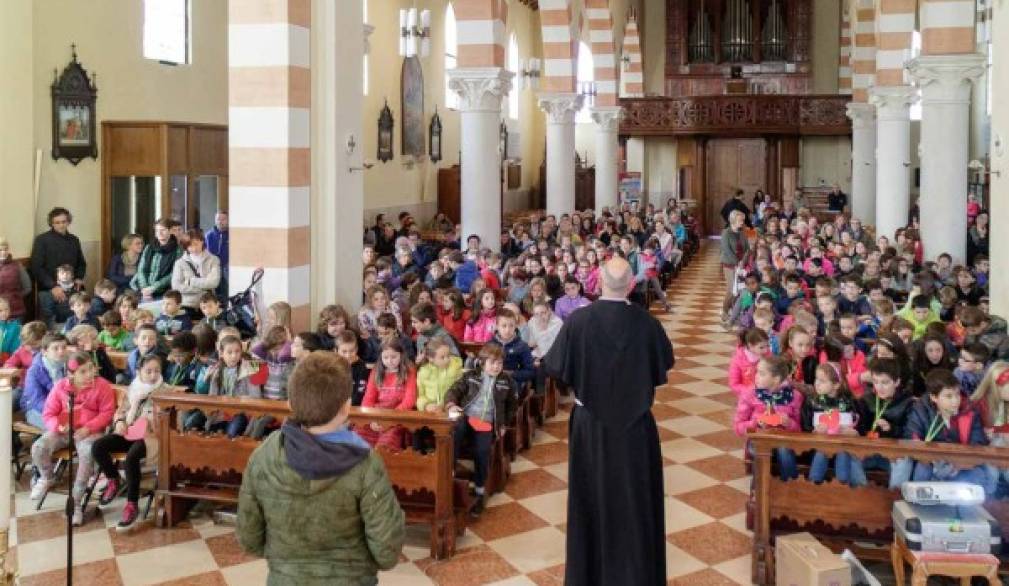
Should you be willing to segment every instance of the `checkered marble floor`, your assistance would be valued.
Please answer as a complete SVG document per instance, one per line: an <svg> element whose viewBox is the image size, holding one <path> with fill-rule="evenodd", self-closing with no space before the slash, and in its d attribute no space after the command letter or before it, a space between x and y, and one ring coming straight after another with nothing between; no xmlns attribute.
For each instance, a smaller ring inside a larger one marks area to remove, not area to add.
<svg viewBox="0 0 1009 586"><path fill-rule="evenodd" d="M734 337L722 330L718 319L723 290L716 246L708 245L674 283L671 291L676 313L660 317L674 345L677 361L668 385L658 390L653 410L659 425L664 463L666 500L667 568L670 584L698 585L749 584L751 538L745 527L745 505L749 483L742 464L742 442L730 429L735 401L726 384L727 365L734 347ZM437 562L428 557L427 527L411 527L399 566L380 575L381 585L563 584L567 483L567 403L561 413L536 432L534 446L516 459L506 491L491 498L484 515L467 529L452 560ZM266 564L241 552L231 527L215 525L208 517L195 516L181 527L163 531L147 525L126 536L114 531L121 505L106 508L75 532L75 579L82 584L264 584ZM64 583L65 550L63 496L52 494L37 514L23 489L15 497L16 522L12 531L23 585Z"/></svg>

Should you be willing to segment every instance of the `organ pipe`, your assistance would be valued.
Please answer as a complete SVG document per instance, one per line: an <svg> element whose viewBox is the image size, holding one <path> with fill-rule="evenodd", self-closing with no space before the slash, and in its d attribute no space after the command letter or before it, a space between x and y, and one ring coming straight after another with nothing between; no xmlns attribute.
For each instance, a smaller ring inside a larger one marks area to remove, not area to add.
<svg viewBox="0 0 1009 586"><path fill-rule="evenodd" d="M712 31L704 0L701 0L700 9L696 17L688 39L688 54L690 62L695 63L712 62L714 57Z"/></svg>
<svg viewBox="0 0 1009 586"><path fill-rule="evenodd" d="M765 60L772 61L782 61L786 59L787 33L781 11L781 7L778 0L772 0L770 5L762 34L762 49Z"/></svg>
<svg viewBox="0 0 1009 586"><path fill-rule="evenodd" d="M726 9L723 21L722 48L722 59L729 62L747 61L752 59L753 27L749 0L727 0Z"/></svg>

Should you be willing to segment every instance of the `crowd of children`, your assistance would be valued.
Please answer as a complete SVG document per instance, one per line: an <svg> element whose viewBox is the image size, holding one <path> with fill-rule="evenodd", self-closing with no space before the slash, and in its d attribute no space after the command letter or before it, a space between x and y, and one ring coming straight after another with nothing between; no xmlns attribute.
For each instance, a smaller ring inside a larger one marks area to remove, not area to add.
<svg viewBox="0 0 1009 586"><path fill-rule="evenodd" d="M916 222L893 235L872 236L857 220L839 212L823 225L805 208L785 215L770 207L757 230L743 231L739 217L730 230L741 235L734 248L721 254L732 291L727 297L722 323L740 337L728 369L729 386L738 397L734 428L738 434L773 428L822 434L896 438L975 445L1005 442L1009 393L1009 341L1005 319L990 314L987 294L988 262L983 253L972 254L971 265L955 264L949 253L932 260L924 260ZM906 480L955 479L977 483L992 495L1005 473L987 466L963 470L943 462L927 463L904 459L891 462L877 455L863 460L842 452L832 456L815 452L808 464L808 479L822 483L830 470L837 481L855 486L867 484L866 469L889 470L889 486L896 487ZM781 448L775 452L781 477L788 480L798 474L795 454Z"/></svg>
<svg viewBox="0 0 1009 586"><path fill-rule="evenodd" d="M249 339L213 292L166 289L155 311L133 291L104 278L89 292L76 283L70 270L57 271L57 282L66 281L67 311L52 324L11 318L9 301L0 297L0 352L6 365L25 370L14 400L26 421L44 432L30 448L35 473L30 496L41 499L52 486L53 453L68 444L67 400L74 397L74 435L80 463L73 491L76 524L82 523L81 496L99 472L107 479L97 501L104 506L125 492L127 502L118 528L129 531L137 522L141 461L151 464L156 456L151 395L161 387L211 395L287 400L289 380L296 364L314 352L333 352L347 361L351 378L350 400L353 406L459 414L456 447L471 446L476 469L471 477L476 497L473 513L480 514L492 443L511 423L517 406L527 393L543 394L546 377L540 365L566 318L599 296L599 264L614 254L628 258L637 277L631 298L643 304L651 291L668 307L660 278L678 269L689 237L696 243L696 236L685 229L688 212L673 201L665 210L627 206L622 210L518 221L502 236L501 253L483 248L475 235L464 244L440 236L423 241L407 217L390 251L381 256L365 237L363 305L355 312L334 304L322 309L312 331L293 332L291 305L277 301L258 317L256 334ZM183 414L182 426L188 430L260 437L280 427L278 422L250 421L246 415L194 410ZM431 436L376 425L354 431L370 444L388 450L431 449ZM109 353L125 353L125 368L117 371ZM110 454L126 452L122 476ZM128 388L118 403L112 383Z"/></svg>

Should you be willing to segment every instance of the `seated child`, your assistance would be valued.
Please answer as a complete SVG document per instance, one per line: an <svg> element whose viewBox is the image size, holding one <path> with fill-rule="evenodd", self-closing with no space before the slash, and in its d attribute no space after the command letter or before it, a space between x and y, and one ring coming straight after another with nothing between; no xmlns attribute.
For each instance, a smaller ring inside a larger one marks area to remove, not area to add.
<svg viewBox="0 0 1009 586"><path fill-rule="evenodd" d="M469 343L485 343L493 337L496 325L497 302L494 292L490 290L484 290L475 296L474 306L470 318L465 327L463 341Z"/></svg>
<svg viewBox="0 0 1009 586"><path fill-rule="evenodd" d="M334 350L336 345L336 341L340 334L350 326L350 317L348 312L340 305L326 305L320 312L316 328L316 333L323 350Z"/></svg>
<svg viewBox="0 0 1009 586"><path fill-rule="evenodd" d="M372 370L361 406L406 411L415 409L417 397L416 370L408 358L403 344L396 338L386 340L381 346L380 359ZM405 445L407 431L401 426L393 426L385 430L373 422L369 427L356 429L357 433L373 446L380 445L392 451L402 450Z"/></svg>
<svg viewBox="0 0 1009 586"><path fill-rule="evenodd" d="M4 367L9 368L15 368L23 370L27 370L31 365L35 355L38 351L41 343L47 332L45 323L40 321L32 321L20 326L19 336L20 344L3 363Z"/></svg>
<svg viewBox="0 0 1009 586"><path fill-rule="evenodd" d="M758 364L761 358L770 354L770 343L767 334L763 331L756 328L752 328L743 332L739 336L739 343L730 364L728 378L730 389L739 397L753 389Z"/></svg>
<svg viewBox="0 0 1009 586"><path fill-rule="evenodd" d="M91 306L89 312L93 318L97 320L108 311L114 311L117 294L117 287L115 283L108 279L102 279L96 283L94 290L94 295L91 301Z"/></svg>
<svg viewBox="0 0 1009 586"><path fill-rule="evenodd" d="M21 343L20 337L21 323L16 319L10 319L10 304L6 298L0 296L0 363L5 362L19 347Z"/></svg>
<svg viewBox="0 0 1009 586"><path fill-rule="evenodd" d="M140 518L138 505L141 476L141 464L149 452L152 456L157 453L158 440L155 431L153 393L165 387L162 375L161 357L157 355L148 355L142 358L138 366L138 375L130 384L124 400L114 414L112 432L102 436L93 443L91 451L94 460L107 482L99 499L99 505L109 505L120 493L125 486L127 500L116 528L117 532L126 532L134 528ZM126 452L124 463L125 479L121 478L111 455L117 452Z"/></svg>
<svg viewBox="0 0 1009 586"><path fill-rule="evenodd" d="M904 429L908 414L914 403L914 398L907 389L907 383L903 380L902 367L896 358L875 358L869 363L872 385L860 400L860 418L857 426L859 433L871 439L880 437L897 439L904 438ZM861 486L867 484L865 469L889 470L890 474L888 486L891 490L899 488L902 483L910 480L913 464L909 458L901 458L892 462L878 455L875 455L853 463L850 482L852 486Z"/></svg>
<svg viewBox="0 0 1009 586"><path fill-rule="evenodd" d="M849 389L856 398L860 398L864 393L864 386L863 375L866 371L866 355L855 347L852 339L842 335L838 332L829 334L825 337L820 358L821 363L832 362L844 376Z"/></svg>
<svg viewBox="0 0 1009 586"><path fill-rule="evenodd" d="M1003 318L987 314L979 307L968 306L963 309L960 321L966 332L965 343L976 341L983 343L990 350L990 358L994 360L1009 360L1009 336L1006 322Z"/></svg>
<svg viewBox="0 0 1009 586"><path fill-rule="evenodd" d="M278 400L287 400L287 381L294 366L294 360L291 355L291 343L288 339L287 329L280 325L274 325L266 333L262 340L253 346L251 354L266 363L269 374L267 381L263 386L263 398Z"/></svg>
<svg viewBox="0 0 1009 586"><path fill-rule="evenodd" d="M932 309L932 300L929 295L919 294L911 298L910 306L898 312L898 316L906 320L912 324L914 328L913 339L916 340L924 336L927 328L930 323L936 322L940 321L937 312Z"/></svg>
<svg viewBox="0 0 1009 586"><path fill-rule="evenodd" d="M812 393L807 394L801 409L803 431L832 435L859 435L855 427L859 418L858 403L848 388L845 380L836 366L828 362L817 366ZM859 460L844 452L838 452L834 457L834 474L837 481L843 484L850 484L853 477L853 463ZM831 457L823 452L816 451L814 455L809 470L809 480L819 484L824 480ZM836 412L836 420L830 421Z"/></svg>
<svg viewBox="0 0 1009 586"><path fill-rule="evenodd" d="M741 320L746 313L753 307L760 293L768 293L772 306L775 299L773 291L768 287L761 285L761 276L755 272L749 272L744 279L744 288L737 297L732 309L729 314L729 321L744 328L751 327L744 324Z"/></svg>
<svg viewBox="0 0 1009 586"><path fill-rule="evenodd" d="M974 394L985 374L988 355L988 348L979 342L973 342L964 346L959 354L957 366L953 372L966 399Z"/></svg>
<svg viewBox="0 0 1009 586"><path fill-rule="evenodd" d="M222 311L219 299L213 292L207 291L201 296L199 304L200 310L204 316L200 323L206 324L216 332L220 333L221 329L229 325Z"/></svg>
<svg viewBox="0 0 1009 586"><path fill-rule="evenodd" d="M218 336L217 332L208 325L201 322L194 325L192 332L196 340L196 347L194 359L200 363L203 367L208 367L216 362L218 358L217 349Z"/></svg>
<svg viewBox="0 0 1009 586"><path fill-rule="evenodd" d="M345 330L338 335L336 342L336 353L349 363L352 384L350 398L352 406L360 406L365 394L370 372L365 362L359 358L358 353L359 340L354 332L349 330Z"/></svg>
<svg viewBox="0 0 1009 586"><path fill-rule="evenodd" d="M214 396L243 397L263 398L262 387L267 382L269 371L266 364L249 358L244 353L243 346L240 338L233 335L224 335L218 342L219 361L205 370L196 387L196 393ZM226 432L229 437L236 437L244 432L249 422L248 416L241 412L232 417L213 412L209 417L197 411L187 417L185 428L204 428L209 432Z"/></svg>
<svg viewBox="0 0 1009 586"><path fill-rule="evenodd" d="M55 383L65 376L67 352L67 340L62 334L47 334L42 340L39 351L35 356L25 376L24 387L20 400L21 408L25 414L25 418L28 423L39 428L45 428L45 423L43 419L43 410L48 396Z"/></svg>
<svg viewBox="0 0 1009 586"><path fill-rule="evenodd" d="M466 325L470 318L470 312L465 306L462 294L457 290L452 289L447 294L443 294L438 309L438 317L439 321L443 327L455 340L459 341L464 340Z"/></svg>
<svg viewBox="0 0 1009 586"><path fill-rule="evenodd" d="M1001 447L1009 447L1009 393L1009 362L997 361L991 365L980 384L970 398L970 405L977 410L982 419L982 425L991 445ZM986 466L990 477L996 485L1000 478L1009 483L1009 469L998 469L992 466Z"/></svg>
<svg viewBox="0 0 1009 586"><path fill-rule="evenodd" d="M56 267L56 282L54 286L62 290L64 297L64 301L58 301L50 294L44 299L40 296L41 307L40 312L48 327L53 328L55 324L64 322L73 314L70 304L70 298L75 294L84 290L75 280L74 268L69 263Z"/></svg>
<svg viewBox="0 0 1009 586"><path fill-rule="evenodd" d="M376 584L378 571L395 567L405 538L404 517L380 456L370 451L368 445L347 428L350 392L346 365L327 352L315 353L301 362L290 377L290 416L278 433L270 434L249 458L240 493L236 537L247 553L268 558L269 583Z"/></svg>
<svg viewBox="0 0 1009 586"><path fill-rule="evenodd" d="M455 432L454 442L455 456L458 461L462 445L472 437L475 470L473 479L477 498L471 510L471 515L480 516L484 507L484 486L489 468L490 457L494 439L504 434L506 425L513 419L517 404L513 382L504 369L504 351L499 345L489 344L482 348L479 355L480 366L467 372L451 387L446 396L444 406L448 413L459 417Z"/></svg>
<svg viewBox="0 0 1009 586"><path fill-rule="evenodd" d="M116 395L110 384L102 378L97 376L97 370L89 355L82 352L74 352L66 362L67 376L57 381L45 400L43 415L46 431L32 446L32 461L39 475L30 495L33 500L41 499L53 485L53 453L69 446L69 402L73 396L74 405L73 438L78 459L78 465L71 495L74 501L72 524L79 527L83 521L83 513L80 506L82 497L93 472L92 445L102 434L111 421L116 409Z"/></svg>
<svg viewBox="0 0 1009 586"><path fill-rule="evenodd" d="M495 336L487 343L500 345L504 351L504 369L516 384L516 391L524 391L525 387L535 379L535 371L534 360L530 348L518 335L516 314L508 310L503 309L498 312ZM525 392L519 392L520 397Z"/></svg>
<svg viewBox="0 0 1009 586"><path fill-rule="evenodd" d="M376 321L376 335L369 337L365 342L365 353L364 358L367 363L377 363L380 359L381 348L385 341L398 340L404 349L406 357L412 362L415 357L414 351L415 347L411 339L397 329L397 321L394 316L384 312Z"/></svg>
<svg viewBox="0 0 1009 586"><path fill-rule="evenodd" d="M439 338L435 338L426 345L427 361L418 369L417 380L417 411L437 412L441 411L446 394L451 386L462 374L462 361L460 357L452 354L449 342Z"/></svg>
<svg viewBox="0 0 1009 586"><path fill-rule="evenodd" d="M108 311L101 315L99 319L102 330L99 335L98 341L108 349L118 351L125 351L130 350L132 336L129 331L122 327L122 322L120 314L115 311Z"/></svg>
<svg viewBox="0 0 1009 586"><path fill-rule="evenodd" d="M425 349L427 344L432 340L439 339L445 342L453 356L460 356L459 351L450 333L442 327L438 320L435 306L430 303L418 303L410 309L412 327L417 332L416 345L417 363L422 365L428 355Z"/></svg>
<svg viewBox="0 0 1009 586"><path fill-rule="evenodd" d="M801 428L801 410L803 395L791 387L789 380L789 367L786 359L776 356L765 356L759 359L755 375L755 386L748 388L739 395L734 420L734 429L737 435L744 436L749 432L761 429L781 429L798 432ZM786 448L777 448L775 451L778 461L780 475L783 480L798 478L794 452Z"/></svg>
<svg viewBox="0 0 1009 586"><path fill-rule="evenodd" d="M757 308L753 314L754 327L764 332L768 336L770 352L776 355L780 353L780 347L777 332L774 331L774 323L775 321L773 312L769 309L765 308Z"/></svg>
<svg viewBox="0 0 1009 586"><path fill-rule="evenodd" d="M184 387L187 392L194 392L205 366L196 358L197 338L192 332L181 332L171 338L169 345L170 349L167 362L164 369L164 380L167 385L174 387Z"/></svg>
<svg viewBox="0 0 1009 586"><path fill-rule="evenodd" d="M69 304L72 313L64 323L61 332L65 335L77 325L82 324L93 325L96 329L100 326L97 321L90 313L91 301L91 296L86 292L81 291L70 296Z"/></svg>
<svg viewBox="0 0 1009 586"><path fill-rule="evenodd" d="M672 311L672 305L668 302L667 297L658 275L659 256L655 253L658 248L658 242L654 239L649 239L645 244L638 258L638 276L636 280L644 283L644 287L643 291L646 292L651 289L662 304L666 312ZM566 319L566 315L561 315L561 319Z"/></svg>
<svg viewBox="0 0 1009 586"><path fill-rule="evenodd" d="M964 445L985 445L989 442L983 430L981 418L963 397L957 381L950 370L936 369L929 373L926 379L927 394L917 399L908 416L904 431L904 438L930 442L958 443ZM916 462L912 478L916 481L945 480L967 482L983 486L987 494L993 494L995 485L983 465L964 470L946 462Z"/></svg>
<svg viewBox="0 0 1009 586"><path fill-rule="evenodd" d="M162 299L162 307L160 315L156 319L156 328L159 333L166 336L176 334L182 331L188 331L192 329L192 322L190 316L182 307L182 296L180 292L175 290L167 290Z"/></svg>
<svg viewBox="0 0 1009 586"><path fill-rule="evenodd" d="M852 314L859 323L871 320L873 313L871 303L866 297L862 295L862 284L861 280L857 274L849 274L842 277L840 281L841 296L838 300L838 311L842 314Z"/></svg>
<svg viewBox="0 0 1009 586"><path fill-rule="evenodd" d="M582 295L582 290L581 285L576 278L570 276L565 279L564 286L564 295L557 299L555 306L555 314L563 321L576 310L591 304L591 301ZM663 297L662 300L668 312L670 307Z"/></svg>
<svg viewBox="0 0 1009 586"><path fill-rule="evenodd" d="M291 342L291 358L297 363L301 361L313 352L323 350L322 344L318 335L313 332L302 332L297 334Z"/></svg>
<svg viewBox="0 0 1009 586"><path fill-rule="evenodd" d="M741 332L754 326L754 312L758 309L765 309L771 312L773 318L774 316L773 310L774 306L774 295L762 291L757 294L755 299L746 310L745 309L735 322L738 326L737 331ZM793 304L793 308L798 306Z"/></svg>
<svg viewBox="0 0 1009 586"><path fill-rule="evenodd" d="M97 368L97 374L110 383L116 380L116 370L104 347L98 343L98 331L93 327L87 324L81 324L76 326L66 335L69 352L80 351L88 354Z"/></svg>
<svg viewBox="0 0 1009 586"><path fill-rule="evenodd" d="M781 356L790 362L791 377L793 386L805 392L811 388L815 380L815 374L818 364L814 344L814 338L804 329L798 325L793 325L782 337L782 349Z"/></svg>
<svg viewBox="0 0 1009 586"><path fill-rule="evenodd" d="M158 353L158 333L153 325L146 324L138 327L133 334L135 347L130 352L127 358L127 367L123 374L124 382L126 384L133 380L136 374L136 369L140 359L145 356Z"/></svg>

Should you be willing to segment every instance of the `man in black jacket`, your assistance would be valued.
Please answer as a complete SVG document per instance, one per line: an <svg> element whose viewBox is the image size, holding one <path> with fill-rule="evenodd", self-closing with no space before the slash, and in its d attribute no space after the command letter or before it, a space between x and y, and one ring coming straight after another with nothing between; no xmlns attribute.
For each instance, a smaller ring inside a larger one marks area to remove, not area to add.
<svg viewBox="0 0 1009 586"><path fill-rule="evenodd" d="M750 210L742 199L744 193L742 189L737 189L733 197L726 202L721 209L720 214L724 221L727 228L729 224L729 216L732 211L737 210L743 212L745 219L745 226L752 227Z"/></svg>
<svg viewBox="0 0 1009 586"><path fill-rule="evenodd" d="M70 265L73 269L75 283L79 286L83 285L86 272L86 262L79 239L68 231L72 218L68 209L61 207L54 207L46 218L51 229L37 236L33 243L31 259L31 273L37 284L39 292L39 301L42 319L51 325L56 320L62 321L69 317L69 306L64 288L57 286L57 266Z"/></svg>

